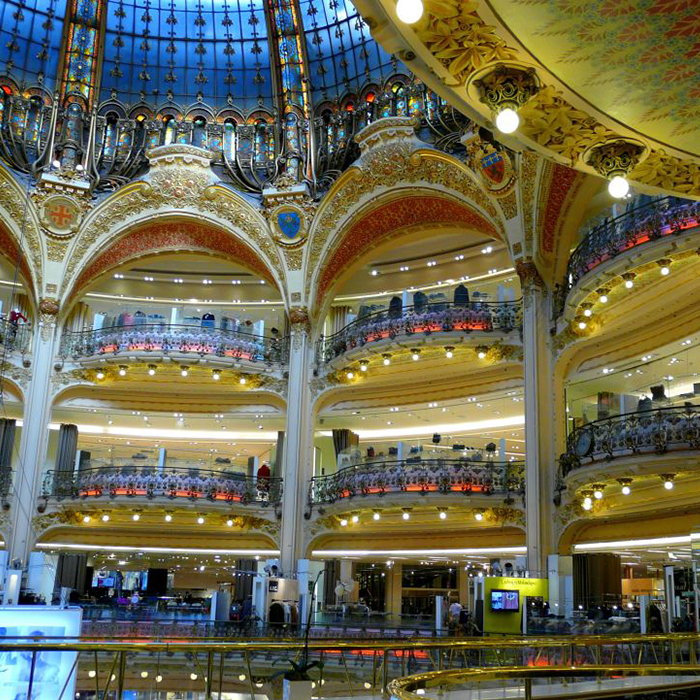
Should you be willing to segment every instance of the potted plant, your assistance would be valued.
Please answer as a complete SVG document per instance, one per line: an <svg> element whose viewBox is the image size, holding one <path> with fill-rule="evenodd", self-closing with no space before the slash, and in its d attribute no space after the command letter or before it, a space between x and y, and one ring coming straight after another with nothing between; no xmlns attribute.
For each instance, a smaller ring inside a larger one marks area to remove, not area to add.
<svg viewBox="0 0 700 700"><path fill-rule="evenodd" d="M289 659L291 668L289 670L282 672L283 686L283 700L310 700L312 693L312 680L308 672L311 668L320 667L319 661L309 662L305 653L299 663Z"/></svg>

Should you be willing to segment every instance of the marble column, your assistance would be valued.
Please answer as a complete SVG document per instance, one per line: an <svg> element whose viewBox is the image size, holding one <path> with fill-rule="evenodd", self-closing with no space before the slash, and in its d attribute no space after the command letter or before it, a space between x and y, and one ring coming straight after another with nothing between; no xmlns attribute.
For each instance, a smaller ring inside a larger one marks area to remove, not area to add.
<svg viewBox="0 0 700 700"><path fill-rule="evenodd" d="M28 565L30 553L34 545L32 519L36 514L37 497L41 491L43 473L48 444L51 409L51 378L56 340L55 309L49 309L54 313L48 313L42 310L39 326L35 330L33 339L31 384L25 400L17 472L14 479L14 495L10 512L11 532L7 546L10 562L19 562L19 567L12 563L11 568L23 568Z"/></svg>
<svg viewBox="0 0 700 700"><path fill-rule="evenodd" d="M293 309L290 314L291 329L290 336L289 375L286 425L282 461L283 493L280 544L280 563L284 576L291 576L296 569L298 560L305 557L303 537L304 513L306 505L308 484L311 476L313 441L313 417L311 392L309 388L312 356L308 315L304 309Z"/></svg>
<svg viewBox="0 0 700 700"><path fill-rule="evenodd" d="M555 552L553 517L554 513L553 500L557 465L554 434L556 419L554 415L557 391L564 389L555 387L553 359L549 329L551 314L551 297L532 262L518 263L517 271L520 276L523 296L523 335L525 406L526 480L526 518L527 564L531 576L547 577L547 556Z"/></svg>

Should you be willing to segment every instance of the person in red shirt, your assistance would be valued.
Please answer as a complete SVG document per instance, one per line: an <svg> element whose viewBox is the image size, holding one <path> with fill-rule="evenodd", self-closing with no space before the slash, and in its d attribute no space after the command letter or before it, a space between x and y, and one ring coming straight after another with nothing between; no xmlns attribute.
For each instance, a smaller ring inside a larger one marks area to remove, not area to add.
<svg viewBox="0 0 700 700"><path fill-rule="evenodd" d="M258 489L262 491L268 491L269 487L269 481L271 473L269 465L263 461L257 472L257 481Z"/></svg>

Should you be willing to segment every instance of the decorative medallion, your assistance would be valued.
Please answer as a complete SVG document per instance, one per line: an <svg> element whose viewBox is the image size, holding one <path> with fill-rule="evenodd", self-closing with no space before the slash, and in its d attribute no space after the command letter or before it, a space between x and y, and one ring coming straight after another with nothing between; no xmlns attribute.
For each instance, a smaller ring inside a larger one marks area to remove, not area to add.
<svg viewBox="0 0 700 700"><path fill-rule="evenodd" d="M468 155L468 162L471 168L480 178L487 189L496 196L509 194L515 182L515 172L506 148L498 148L494 145L483 140L478 137L474 137L465 143Z"/></svg>
<svg viewBox="0 0 700 700"><path fill-rule="evenodd" d="M67 237L73 235L78 229L82 213L80 205L71 197L62 194L58 194L47 197L40 206L40 218L43 226L49 234L61 237Z"/></svg>
<svg viewBox="0 0 700 700"><path fill-rule="evenodd" d="M285 204L273 210L270 214L270 220L273 226L275 240L280 244L287 246L297 246L305 242L308 231L308 220L303 210L295 205Z"/></svg>

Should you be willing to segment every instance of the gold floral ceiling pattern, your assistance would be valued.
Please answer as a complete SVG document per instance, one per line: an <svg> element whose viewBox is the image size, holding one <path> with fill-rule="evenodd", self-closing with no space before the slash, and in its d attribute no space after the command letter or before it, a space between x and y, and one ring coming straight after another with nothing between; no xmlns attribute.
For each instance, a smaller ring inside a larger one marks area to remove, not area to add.
<svg viewBox="0 0 700 700"><path fill-rule="evenodd" d="M597 110L648 137L689 153L700 155L700 0L489 0L492 10L529 53L558 79Z"/></svg>

